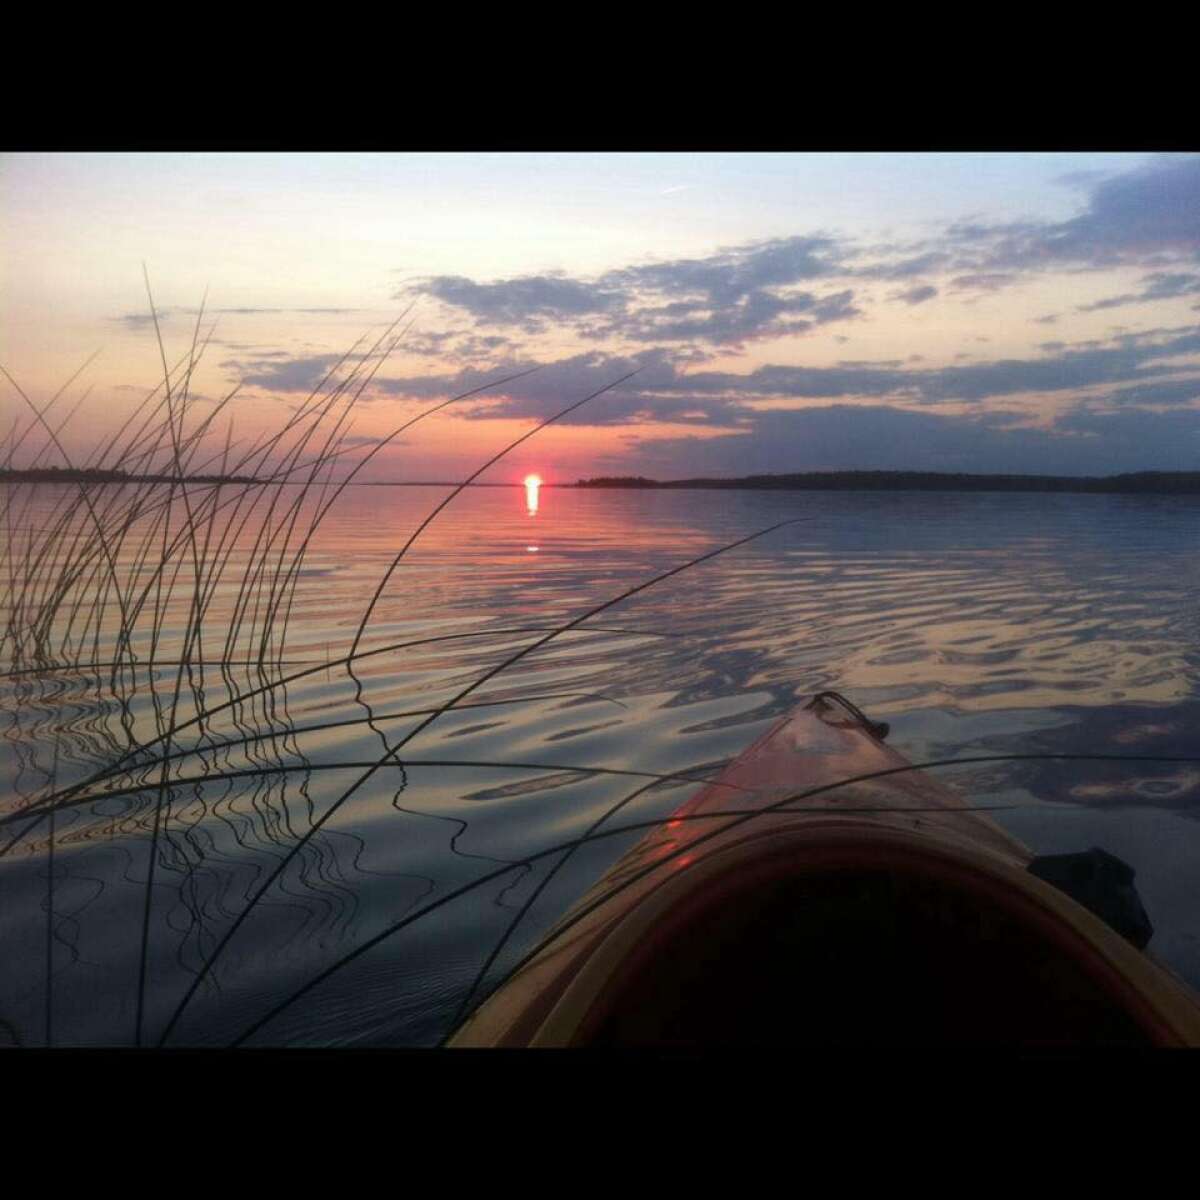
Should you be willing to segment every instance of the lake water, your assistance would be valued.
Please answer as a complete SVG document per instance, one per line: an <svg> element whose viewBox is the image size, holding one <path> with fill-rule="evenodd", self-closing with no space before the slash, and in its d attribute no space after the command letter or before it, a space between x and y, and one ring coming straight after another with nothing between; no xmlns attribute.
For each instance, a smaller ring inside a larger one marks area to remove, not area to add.
<svg viewBox="0 0 1200 1200"><path fill-rule="evenodd" d="M445 1035L489 954L508 935L475 996L483 996L639 833L594 842L555 872L559 854L521 861L572 839L632 795L610 826L664 816L808 693L832 687L893 728L888 741L913 761L990 754L1200 755L1200 498L1026 494L542 490L535 516L521 488L469 488L434 521L403 560L375 608L352 669L338 663L394 553L447 488L352 487L341 496L306 554L287 621L286 672L254 665L247 632L236 664L219 664L238 591L222 582L205 617L204 666L182 674L172 664L190 596L185 570L159 636L155 665L113 679L83 669L3 679L3 858L0 862L0 1044L124 1045L230 1044L323 971L337 968L247 1039L257 1045L434 1045ZM1200 988L1200 765L1021 761L940 771L975 803L1009 805L994 816L1039 854L1103 847L1130 863L1156 933L1149 950ZM437 707L563 622L676 565L789 517L794 523L627 599L501 670L376 766ZM154 742L178 683L178 714L211 714L171 735L165 774L161 746L104 775L136 743ZM63 501L60 488L42 487L3 535L17 563L22 539ZM31 825L20 810L96 776L70 803ZM271 873L286 864L229 939L224 939ZM244 613L244 630L281 624ZM6 564L8 603L22 582ZM230 572L254 551L241 540Z"/></svg>

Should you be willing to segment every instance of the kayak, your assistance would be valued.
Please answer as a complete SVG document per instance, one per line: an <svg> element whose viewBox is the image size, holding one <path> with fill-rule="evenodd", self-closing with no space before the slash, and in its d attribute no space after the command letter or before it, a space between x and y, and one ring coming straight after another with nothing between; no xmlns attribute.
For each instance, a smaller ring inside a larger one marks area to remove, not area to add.
<svg viewBox="0 0 1200 1200"><path fill-rule="evenodd" d="M776 1046L1200 1046L1200 1003L1187 986L1143 949L1152 932L1125 864L1101 850L1040 859L984 813L970 808L955 789L915 769L885 741L887 726L869 721L851 702L829 691L802 703L621 858L563 918L530 959L479 1006L447 1043L455 1047Z"/></svg>

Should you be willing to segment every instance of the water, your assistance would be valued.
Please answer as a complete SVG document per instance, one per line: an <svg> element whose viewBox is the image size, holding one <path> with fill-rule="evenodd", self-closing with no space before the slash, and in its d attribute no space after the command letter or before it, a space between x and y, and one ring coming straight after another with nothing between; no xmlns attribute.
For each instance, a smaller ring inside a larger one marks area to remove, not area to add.
<svg viewBox="0 0 1200 1200"><path fill-rule="evenodd" d="M27 1045L126 1045L140 1039L155 1045L199 972L264 881L343 794L350 793L289 863L223 949L170 1030L168 1045L227 1045L326 969L408 919L255 1031L249 1045L430 1045L442 1038L491 949L512 931L481 990L485 993L638 834L589 845L555 875L556 853L518 863L570 839L635 792L612 826L665 815L809 692L834 687L893 728L889 741L912 760L1010 753L1200 754L1200 501L1193 497L869 493L541 490L536 516L525 488L471 488L439 516L402 562L374 611L359 651L441 637L337 665L388 562L445 488L354 487L344 492L307 553L288 622L286 657L300 677L230 706L172 738L168 777L147 758L29 830L12 816L49 790L85 780L164 728L160 714L174 692L188 589L181 584L151 669L123 677L119 696L87 670L4 679L3 840L17 839L0 865L0 1037ZM1014 805L996 816L1039 854L1102 846L1129 862L1156 932L1150 951L1200 987L1200 910L1193 881L1200 866L1200 766L1016 761L942 771L976 803ZM546 632L661 571L778 521L798 522L634 596L501 670L372 773L371 767L441 704ZM271 668L216 665L237 589L222 583L205 620L206 665L183 678L178 711L189 715L274 681ZM50 514L62 493L43 486L10 533L14 543Z"/></svg>

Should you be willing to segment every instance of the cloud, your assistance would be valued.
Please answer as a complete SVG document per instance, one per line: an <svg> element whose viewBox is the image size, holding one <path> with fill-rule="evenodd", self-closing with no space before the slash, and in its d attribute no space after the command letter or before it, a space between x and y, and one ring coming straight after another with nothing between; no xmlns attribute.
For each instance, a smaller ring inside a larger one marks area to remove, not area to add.
<svg viewBox="0 0 1200 1200"><path fill-rule="evenodd" d="M542 317L562 321L611 310L624 304L622 296L616 291L555 274L521 277L482 285L462 276L438 276L423 281L415 289L452 307L460 308L475 318L477 324L515 325L534 332L540 330Z"/></svg>
<svg viewBox="0 0 1200 1200"><path fill-rule="evenodd" d="M938 295L938 289L931 285L921 285L896 293L893 298L899 299L911 306L919 305Z"/></svg>
<svg viewBox="0 0 1200 1200"><path fill-rule="evenodd" d="M1114 383L1136 381L1150 375L1186 368L1154 366L1155 360L1200 351L1200 325L1114 338L1114 345L1043 343L1049 352L1042 358L996 360L969 365L953 365L929 369L899 369L879 364L844 363L834 367L765 366L746 374L696 372L681 381L657 386L667 387L685 386L691 392L780 398L835 399L844 397L893 399L927 403L950 402L975 402L1027 392L1063 392Z"/></svg>
<svg viewBox="0 0 1200 1200"><path fill-rule="evenodd" d="M746 431L712 438L692 437L642 441L631 456L630 469L662 478L797 472L826 469L955 471L985 473L1107 474L1148 469L1193 470L1200 447L1200 411L1190 410L1167 414L1072 414L1050 429L1011 426L995 419L906 411L884 406L833 405L789 411L760 412Z"/></svg>
<svg viewBox="0 0 1200 1200"><path fill-rule="evenodd" d="M1078 312L1092 312L1132 304L1177 298L1200 293L1200 274L1192 272L1155 272L1143 277L1143 291L1136 293L1127 293L1102 299L1093 303L1077 307Z"/></svg>
<svg viewBox="0 0 1200 1200"><path fill-rule="evenodd" d="M569 325L590 339L623 338L638 341L696 340L726 346L757 338L803 333L817 325L859 316L850 289L819 293L795 285L835 274L841 269L838 243L825 235L775 239L722 249L704 258L681 259L624 267L593 279L573 278L560 273L518 277L483 284L461 276L439 276L417 281L397 295L425 294L469 315L477 326L503 326L539 334L549 321Z"/></svg>
<svg viewBox="0 0 1200 1200"><path fill-rule="evenodd" d="M853 303L854 291L846 290L820 297L808 291L783 295L760 289L748 292L724 304L711 305L704 301L681 301L661 306L640 309L621 319L586 329L585 336L596 339L623 337L638 341L698 340L719 345L736 345L750 340L808 332L815 326L853 318L862 313Z"/></svg>
<svg viewBox="0 0 1200 1200"><path fill-rule="evenodd" d="M154 330L155 326L155 315L149 312L143 313L131 313L106 319L112 322L117 323L132 331ZM172 309L159 309L156 314L160 326L171 319Z"/></svg>
<svg viewBox="0 0 1200 1200"><path fill-rule="evenodd" d="M991 273L1042 271L1072 265L1094 268L1169 260L1194 259L1200 250L1200 155L1160 156L1130 171L1076 180L1087 192L1086 208L1078 216L1062 222L957 223L947 228L946 239L964 256L972 260L976 272Z"/></svg>
<svg viewBox="0 0 1200 1200"><path fill-rule="evenodd" d="M458 275L434 276L409 283L397 296L425 295L470 319L477 330L529 336L563 328L594 342L684 343L711 348L737 348L761 339L809 335L821 327L862 317L868 302L857 281L886 280L905 284L887 298L912 308L947 290L965 302L1018 285L1045 272L1139 264L1155 270L1145 278L1145 292L1096 301L1095 308L1193 294L1194 266L1200 259L1200 156L1160 156L1129 171L1076 174L1069 182L1083 195L1082 212L1067 221L955 221L921 242L857 245L822 231L722 247L708 255L629 265L588 278L557 272L481 281ZM1053 315L1033 319L1052 323Z"/></svg>
<svg viewBox="0 0 1200 1200"><path fill-rule="evenodd" d="M1174 298L1180 296L1200 293L1200 273L1174 273L1156 272L1145 277L1143 281L1146 285L1143 294L1144 298L1155 299Z"/></svg>
<svg viewBox="0 0 1200 1200"><path fill-rule="evenodd" d="M953 264L952 256L943 249L935 250L898 259L894 257L898 250L895 246L877 246L872 248L871 254L884 256L884 261L868 266L859 266L853 270L853 274L863 277L896 281L939 271ZM898 253L906 253L901 248Z"/></svg>
<svg viewBox="0 0 1200 1200"><path fill-rule="evenodd" d="M1082 169L1064 173L1056 177L1054 181L1065 186L1089 190L1093 188L1099 183L1112 177L1116 172L1110 169Z"/></svg>
<svg viewBox="0 0 1200 1200"><path fill-rule="evenodd" d="M497 334L486 335L452 329L452 330L411 332L404 338L403 349L410 354L433 356L452 362L492 361L502 353L511 355L518 347L515 339Z"/></svg>
<svg viewBox="0 0 1200 1200"><path fill-rule="evenodd" d="M1182 405L1200 402L1200 378L1179 380L1161 380L1143 383L1131 388L1125 388L1103 395L1102 402L1106 405L1117 405L1126 411L1147 406Z"/></svg>
<svg viewBox="0 0 1200 1200"><path fill-rule="evenodd" d="M368 310L356 308L322 307L291 308L243 306L239 307L212 308L204 310L207 316L221 315L304 314L336 315L358 313ZM105 318L111 322L118 323L133 331L140 331L154 328L154 316L148 311ZM160 326L178 315L197 317L200 313L200 308L184 306L169 306L156 309Z"/></svg>
<svg viewBox="0 0 1200 1200"><path fill-rule="evenodd" d="M313 392L333 367L344 357L341 353L328 353L288 358L281 361L271 361L275 355L261 355L247 363L229 359L221 365L239 372L243 384L280 392Z"/></svg>
<svg viewBox="0 0 1200 1200"><path fill-rule="evenodd" d="M785 286L838 273L841 265L838 243L826 234L774 239L721 249L715 254L699 259L679 259L627 268L609 273L602 278L611 285L675 295L704 296L712 306L732 302L764 288Z"/></svg>
<svg viewBox="0 0 1200 1200"><path fill-rule="evenodd" d="M213 309L209 311L219 314L253 315L264 314L311 314L334 315L358 313L367 311L360 308L334 307L312 307L290 308L248 306ZM199 310L188 310L194 312Z"/></svg>
<svg viewBox="0 0 1200 1200"><path fill-rule="evenodd" d="M655 346L628 356L593 351L545 364L534 374L466 403L461 411L474 419L546 418L571 399L595 391L637 367L637 377L569 417L570 424L589 425L690 421L738 428L756 416L756 406L767 400L872 400L913 405L968 403L984 408L988 401L1025 393L1068 393L1126 384L1108 395L1113 404L1182 404L1195 396L1193 380L1161 376L1184 376L1198 369L1158 361L1200 351L1200 326L1183 326L1079 343L1045 342L1043 356L928 367L891 360L844 360L831 368L768 364L746 373L687 370L689 356L669 346ZM512 356L488 365L465 367L454 373L400 377L380 375L371 386L375 392L415 399L438 398L477 388L495 379L539 364L534 359ZM328 369L332 356L313 356L286 363L265 363L261 374L248 378L282 390L312 390L318 372Z"/></svg>
<svg viewBox="0 0 1200 1200"><path fill-rule="evenodd" d="M263 360L275 359L292 360L295 356L287 351L277 350L266 350L249 344L225 343L219 341L215 344L223 345L228 348L252 350L252 361L257 363ZM230 359L221 361L220 365L227 368L241 369L244 360L236 359Z"/></svg>
<svg viewBox="0 0 1200 1200"><path fill-rule="evenodd" d="M1167 269L1200 261L1200 155L1163 155L1124 172L1102 171L1077 172L1058 180L1082 192L1083 210L1066 221L1020 220L998 222L979 219L953 221L925 241L906 244L877 244L857 249L841 246L841 272L848 280L855 277L891 280L932 275L945 280L953 291L985 293L1013 286L1047 272L1135 265ZM1114 299L1114 303L1134 302L1133 295ZM1161 298L1152 292L1144 298Z"/></svg>
<svg viewBox="0 0 1200 1200"><path fill-rule="evenodd" d="M1010 272L976 272L976 273L961 275L951 280L950 286L957 291L995 291L1018 282L1020 278L1017 274Z"/></svg>
<svg viewBox="0 0 1200 1200"><path fill-rule="evenodd" d="M1193 252L1200 248L1200 156L1172 157L1160 158L1141 168L1097 182L1091 193L1087 212L1051 231L1044 244L1061 254L1097 255L1103 258L1165 250Z"/></svg>
<svg viewBox="0 0 1200 1200"><path fill-rule="evenodd" d="M1058 430L1079 435L1075 451L1078 458L1088 463L1091 473L1130 472L1151 469L1160 470L1194 471L1200 451L1200 411L1191 408L1157 413L1132 409L1112 412L1077 411L1064 415L1057 424Z"/></svg>
<svg viewBox="0 0 1200 1200"><path fill-rule="evenodd" d="M745 421L752 411L738 398L692 393L668 349L654 348L629 356L614 356L595 352L578 355L546 365L535 373L463 402L459 415L475 420L508 419L543 420L565 407L572 400L598 391L634 370L640 373L564 419L563 424L603 426L660 422L736 426ZM376 380L379 389L397 396L430 399L469 391L534 364L513 360L488 369L467 368L449 376L442 375Z"/></svg>
<svg viewBox="0 0 1200 1200"><path fill-rule="evenodd" d="M1082 389L1120 381L1134 380L1148 372L1155 360L1172 355L1200 350L1200 333L1200 329L1158 343L1119 338L1119 345L1083 348L1061 347L1041 359L1005 359L965 366L950 366L924 374L917 384L922 399L927 402L956 401L978 402L990 398L1026 392L1053 393Z"/></svg>

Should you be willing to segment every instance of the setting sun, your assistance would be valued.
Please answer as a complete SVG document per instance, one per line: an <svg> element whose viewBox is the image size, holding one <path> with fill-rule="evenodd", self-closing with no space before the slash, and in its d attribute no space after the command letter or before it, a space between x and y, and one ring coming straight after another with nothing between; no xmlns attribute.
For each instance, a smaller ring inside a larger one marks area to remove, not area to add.
<svg viewBox="0 0 1200 1200"><path fill-rule="evenodd" d="M534 515L538 512L539 489L542 484L541 478L536 474L528 474L523 481L526 491L528 514Z"/></svg>

